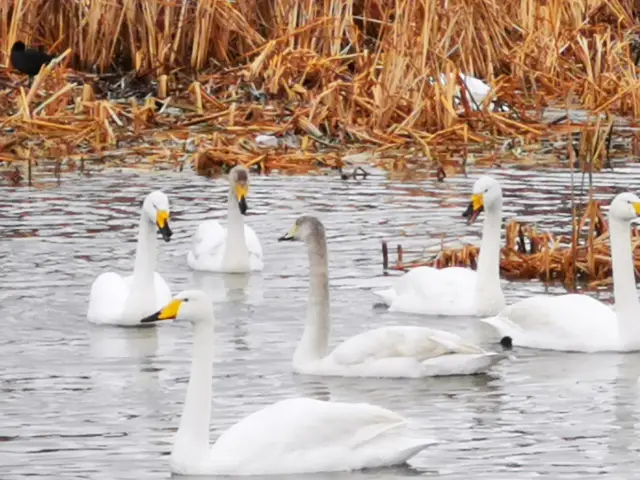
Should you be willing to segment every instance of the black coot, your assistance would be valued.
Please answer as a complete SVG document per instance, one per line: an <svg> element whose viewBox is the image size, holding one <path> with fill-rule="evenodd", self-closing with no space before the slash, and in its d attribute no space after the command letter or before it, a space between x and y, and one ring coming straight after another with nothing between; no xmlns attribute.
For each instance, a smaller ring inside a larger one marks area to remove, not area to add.
<svg viewBox="0 0 640 480"><path fill-rule="evenodd" d="M47 64L55 57L43 52L33 49L26 49L25 45L22 41L18 41L13 44L10 57L12 66L17 70L28 75L31 83L32 77L38 74L42 66Z"/></svg>

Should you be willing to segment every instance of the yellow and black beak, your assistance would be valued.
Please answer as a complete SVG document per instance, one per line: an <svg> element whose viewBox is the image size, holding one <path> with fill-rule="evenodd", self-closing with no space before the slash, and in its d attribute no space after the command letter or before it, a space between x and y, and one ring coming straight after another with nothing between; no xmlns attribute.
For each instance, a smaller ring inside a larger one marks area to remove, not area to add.
<svg viewBox="0 0 640 480"><path fill-rule="evenodd" d="M156 216L156 221L158 228L158 233L160 233L165 242L169 242L172 235L172 232L169 226L169 212L165 210L158 210Z"/></svg>
<svg viewBox="0 0 640 480"><path fill-rule="evenodd" d="M247 206L246 198L248 193L248 184L237 184L236 187L236 196L241 214L245 215L248 207Z"/></svg>
<svg viewBox="0 0 640 480"><path fill-rule="evenodd" d="M484 209L483 194L473 194L467 209L463 212L462 216L467 219L467 224L469 225L473 223Z"/></svg>
<svg viewBox="0 0 640 480"><path fill-rule="evenodd" d="M174 299L169 304L159 311L149 316L142 319L140 323L149 323L164 320L172 320L176 318L179 312L181 306L183 302L182 300Z"/></svg>
<svg viewBox="0 0 640 480"><path fill-rule="evenodd" d="M279 238L278 239L279 243L281 241L293 241L295 240L294 236L298 227L295 223L292 228L291 228L289 232Z"/></svg>

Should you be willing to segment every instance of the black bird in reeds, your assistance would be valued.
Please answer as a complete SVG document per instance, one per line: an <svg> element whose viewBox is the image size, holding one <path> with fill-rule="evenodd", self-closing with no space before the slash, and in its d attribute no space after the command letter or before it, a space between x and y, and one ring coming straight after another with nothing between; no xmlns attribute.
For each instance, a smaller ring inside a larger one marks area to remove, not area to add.
<svg viewBox="0 0 640 480"><path fill-rule="evenodd" d="M42 66L47 64L56 57L38 50L32 49L27 49L25 45L22 41L16 41L12 46L10 59L13 67L20 72L29 75L29 85L31 85L34 76L38 74Z"/></svg>

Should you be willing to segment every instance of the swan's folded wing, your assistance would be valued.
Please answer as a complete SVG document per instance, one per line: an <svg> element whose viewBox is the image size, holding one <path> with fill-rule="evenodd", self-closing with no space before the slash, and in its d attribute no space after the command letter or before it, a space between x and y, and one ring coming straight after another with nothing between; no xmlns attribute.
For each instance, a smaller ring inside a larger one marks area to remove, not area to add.
<svg viewBox="0 0 640 480"><path fill-rule="evenodd" d="M397 279L392 289L375 292L390 306L392 311L398 311L428 314L443 314L447 315L462 314L472 314L477 277L477 273L469 269L457 267L450 267L440 270L429 267L419 267L414 269Z"/></svg>
<svg viewBox="0 0 640 480"><path fill-rule="evenodd" d="M457 335L447 332L424 327L404 326L391 326L371 330L350 338L346 340L336 347L330 355L332 361L337 364L346 366L370 362L382 359L410 358L420 362L443 355L454 354L472 354L485 353L481 348L465 342Z"/></svg>
<svg viewBox="0 0 640 480"><path fill-rule="evenodd" d="M402 444L405 419L394 412L373 405L327 402L304 398L297 398L278 402L262 409L245 418L225 431L212 448L211 459L226 463L229 471L249 473L301 472L326 471L333 469L359 468L373 466L388 454L391 459L394 448L407 450L406 443ZM415 442L413 446L413 454L431 442Z"/></svg>
<svg viewBox="0 0 640 480"><path fill-rule="evenodd" d="M218 221L214 220L209 220L201 223L198 228L192 242L192 250L193 256L197 259L203 256L207 256L211 257L217 255L222 255L226 239L226 229L222 227Z"/></svg>
<svg viewBox="0 0 640 480"><path fill-rule="evenodd" d="M574 294L556 296L535 296L517 302L505 308L499 315L478 320L483 324L490 326L497 334L497 339L504 336L510 336L516 345L542 349L549 348L562 350L591 351L594 345L613 342L617 332L616 316L611 308L599 301L586 295Z"/></svg>
<svg viewBox="0 0 640 480"><path fill-rule="evenodd" d="M116 273L112 272L107 272L100 275L94 282L91 289L89 301L89 305L87 317L90 322L99 324L106 323L114 323L118 321L123 310L125 302L129 292L129 286L123 277Z"/></svg>

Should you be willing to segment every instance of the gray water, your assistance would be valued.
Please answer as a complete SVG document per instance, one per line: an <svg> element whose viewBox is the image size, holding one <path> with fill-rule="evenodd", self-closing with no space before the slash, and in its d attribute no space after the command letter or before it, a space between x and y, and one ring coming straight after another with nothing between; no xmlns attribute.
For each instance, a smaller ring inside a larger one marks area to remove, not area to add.
<svg viewBox="0 0 640 480"><path fill-rule="evenodd" d="M480 224L468 226L460 219L477 173L440 183L430 180L396 183L379 174L362 181L342 181L334 176L253 178L247 220L260 237L265 253L265 271L249 277L191 273L186 264L186 254L198 221L226 216L226 181L196 177L187 172L154 174L117 173L89 178L69 176L50 188L0 188L0 326L0 479L36 477L68 479L151 479L169 477L168 456L184 400L192 340L188 325L176 323L141 330L90 326L85 318L91 281L104 270L131 271L141 199L149 191L160 188L171 196L173 240L160 246L158 269L176 292L197 285L213 295L218 319L211 438L250 412L278 400L295 396L379 404L407 417L416 432L441 442L412 459L410 468L316 476L323 479L391 479L409 476L455 479L547 478L552 479L631 478L640 470L638 384L639 354L570 354L515 350L513 359L500 364L489 375L416 380L328 379L292 375L291 357L302 330L307 291L307 259L304 245L276 242L300 213L315 213L326 225L329 240L333 326L332 343L376 326L398 324L429 325L467 335L472 319L441 318L391 313L377 307L371 290L387 283L381 268L380 241L401 242L408 250L439 245L442 234L451 246L459 239L479 243ZM506 216L530 221L557 232L567 232L569 175L561 170L533 171L493 170L504 186ZM615 193L640 184L640 168L633 166L596 176L597 195L608 203ZM532 282L504 282L508 302L546 291L564 291ZM611 293L605 289L592 295L609 301Z"/></svg>

